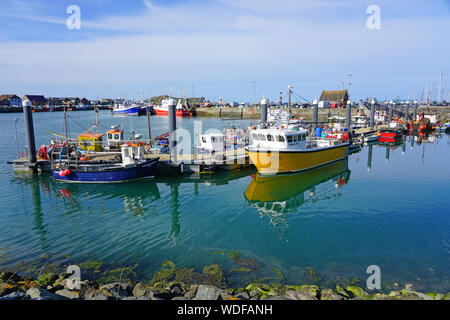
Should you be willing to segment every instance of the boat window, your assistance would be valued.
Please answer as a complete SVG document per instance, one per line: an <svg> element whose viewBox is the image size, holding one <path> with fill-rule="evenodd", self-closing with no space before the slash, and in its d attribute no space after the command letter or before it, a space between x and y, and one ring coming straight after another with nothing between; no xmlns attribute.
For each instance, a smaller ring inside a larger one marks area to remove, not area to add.
<svg viewBox="0 0 450 320"><path fill-rule="evenodd" d="M283 136L278 135L277 137L277 141L280 142L284 142L285 140Z"/></svg>
<svg viewBox="0 0 450 320"><path fill-rule="evenodd" d="M298 142L298 135L293 135L293 142Z"/></svg>
<svg viewBox="0 0 450 320"><path fill-rule="evenodd" d="M264 141L266 140L265 135L263 134L258 134L258 136L259 140Z"/></svg>
<svg viewBox="0 0 450 320"><path fill-rule="evenodd" d="M202 142L205 143L207 142L205 137L202 137Z"/></svg>
<svg viewBox="0 0 450 320"><path fill-rule="evenodd" d="M211 142L215 142L216 138L215 137L211 137Z"/></svg>
<svg viewBox="0 0 450 320"><path fill-rule="evenodd" d="M223 142L223 137L218 137L218 142L221 142L219 143Z"/></svg>
<svg viewBox="0 0 450 320"><path fill-rule="evenodd" d="M268 134L267 137L267 141L273 141L274 140L272 135L270 134Z"/></svg>
<svg viewBox="0 0 450 320"><path fill-rule="evenodd" d="M290 135L287 136L287 141L288 143L292 143L293 139L294 138Z"/></svg>
<svg viewBox="0 0 450 320"><path fill-rule="evenodd" d="M112 134L108 134L108 139L112 139Z"/></svg>
<svg viewBox="0 0 450 320"><path fill-rule="evenodd" d="M258 138L257 134L252 134L252 136L254 140L258 140Z"/></svg>
<svg viewBox="0 0 450 320"><path fill-rule="evenodd" d="M129 149L125 149L124 152L124 157L126 157L124 158L129 157Z"/></svg>
<svg viewBox="0 0 450 320"><path fill-rule="evenodd" d="M115 140L119 140L120 138L119 139L119 134L115 134L114 137Z"/></svg>

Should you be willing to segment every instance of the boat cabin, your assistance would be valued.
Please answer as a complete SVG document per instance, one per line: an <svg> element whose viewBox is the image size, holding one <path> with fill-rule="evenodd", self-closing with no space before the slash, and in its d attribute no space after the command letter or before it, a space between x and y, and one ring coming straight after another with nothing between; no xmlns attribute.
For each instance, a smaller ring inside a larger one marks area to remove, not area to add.
<svg viewBox="0 0 450 320"><path fill-rule="evenodd" d="M123 130L118 129L118 127L114 126L112 126L111 130L110 130L106 132L107 138L107 144L110 145L116 145L123 141Z"/></svg>
<svg viewBox="0 0 450 320"><path fill-rule="evenodd" d="M86 132L84 133L79 135L78 138L80 146L80 149L86 151L90 151L101 152L102 150L102 139L104 135L95 133Z"/></svg>
<svg viewBox="0 0 450 320"><path fill-rule="evenodd" d="M302 149L306 149L306 141L307 131L303 129L296 130L266 129L256 129L251 132L251 139L253 147L260 149Z"/></svg>
<svg viewBox="0 0 450 320"><path fill-rule="evenodd" d="M200 145L199 144L199 149L200 149L211 152L212 153L219 151L224 151L225 149L225 135L223 134L217 133L213 133L211 134L205 134L199 135Z"/></svg>
<svg viewBox="0 0 450 320"><path fill-rule="evenodd" d="M135 164L139 161L143 159L144 150L143 149L143 144L141 143L134 144L129 143L121 145L122 160L122 164L125 166Z"/></svg>

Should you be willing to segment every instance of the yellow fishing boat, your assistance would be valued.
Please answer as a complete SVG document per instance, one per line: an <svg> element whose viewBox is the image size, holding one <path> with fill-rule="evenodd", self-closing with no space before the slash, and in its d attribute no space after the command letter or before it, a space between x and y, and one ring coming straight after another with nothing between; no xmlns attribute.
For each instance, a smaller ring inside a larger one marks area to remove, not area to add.
<svg viewBox="0 0 450 320"><path fill-rule="evenodd" d="M286 129L282 126L278 127L262 127L252 130L251 135L251 144L245 149L251 161L255 166L260 174L273 174L293 172L298 172L314 168L340 160L344 159L348 156L349 142L336 139L312 138L307 138L307 130L300 128L290 129Z"/></svg>

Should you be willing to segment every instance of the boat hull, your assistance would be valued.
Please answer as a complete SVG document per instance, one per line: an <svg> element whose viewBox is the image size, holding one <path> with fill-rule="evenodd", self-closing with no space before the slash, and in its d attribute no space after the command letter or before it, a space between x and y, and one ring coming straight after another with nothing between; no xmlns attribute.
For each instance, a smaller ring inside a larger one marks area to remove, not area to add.
<svg viewBox="0 0 450 320"><path fill-rule="evenodd" d="M259 150L254 150L246 149L247 153L251 161L255 166L260 174L273 174L304 171L347 158L349 150L349 143L341 144L341 145L318 149L297 151L283 151L275 152Z"/></svg>
<svg viewBox="0 0 450 320"><path fill-rule="evenodd" d="M103 170L94 170L68 169L71 171L69 175L61 176L57 170L52 171L54 177L57 181L68 182L91 183L115 183L147 178L154 178L157 167L157 160L151 160L144 163L128 168L123 168L119 167Z"/></svg>
<svg viewBox="0 0 450 320"><path fill-rule="evenodd" d="M116 115L139 115L139 112L140 108L136 107L129 107L131 108L121 109L113 109L113 113Z"/></svg>
<svg viewBox="0 0 450 320"><path fill-rule="evenodd" d="M187 116L191 117L193 115L193 111L191 110L176 110L176 116ZM168 116L168 110L159 109L155 107L154 110L155 114L161 116Z"/></svg>

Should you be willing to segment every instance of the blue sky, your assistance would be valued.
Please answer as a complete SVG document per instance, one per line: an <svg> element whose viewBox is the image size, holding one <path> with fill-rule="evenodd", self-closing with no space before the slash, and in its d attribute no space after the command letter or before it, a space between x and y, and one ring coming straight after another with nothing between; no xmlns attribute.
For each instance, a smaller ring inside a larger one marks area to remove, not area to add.
<svg viewBox="0 0 450 320"><path fill-rule="evenodd" d="M1 0L0 8L0 93L41 94L48 96L126 97L133 98L168 93L171 86L176 95L186 91L215 101L220 97L228 101L254 101L254 88L258 101L263 95L278 101L279 91L285 92L288 85L293 85L296 93L308 99L319 96L322 89L332 90L347 87L351 78L350 94L353 100L371 96L380 99L408 98L412 87L415 99L420 99L422 90L428 85L438 96L439 72L443 69L447 92L450 87L450 0L421 1L415 0L352 1L336 0L257 0L165 1L137 0L125 1L103 0ZM81 30L68 30L66 7L77 4L81 10ZM381 13L381 30L369 30L365 24L370 15L365 10L371 5L378 5Z"/></svg>

